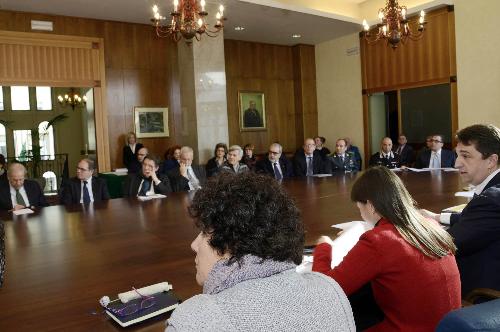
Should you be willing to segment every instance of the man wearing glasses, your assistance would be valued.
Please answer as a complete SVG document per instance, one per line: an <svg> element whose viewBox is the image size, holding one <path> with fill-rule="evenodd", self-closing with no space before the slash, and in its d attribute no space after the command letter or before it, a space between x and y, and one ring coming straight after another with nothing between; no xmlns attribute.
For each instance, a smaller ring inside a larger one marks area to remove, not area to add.
<svg viewBox="0 0 500 332"><path fill-rule="evenodd" d="M199 165L193 164L194 152L192 148L188 146L183 146L180 150L180 158L179 162L180 166L172 170L168 174L169 178L172 182L172 186L174 191L178 192L183 191L198 190L204 185L206 178L205 168Z"/></svg>
<svg viewBox="0 0 500 332"><path fill-rule="evenodd" d="M277 143L273 143L269 148L268 157L258 161L256 164L256 172L270 175L279 181L293 176L293 171L290 163L285 156L282 156L282 146Z"/></svg>
<svg viewBox="0 0 500 332"><path fill-rule="evenodd" d="M157 174L159 167L159 160L156 156L148 155L144 157L142 164L142 171L137 174L130 174L128 175L124 185L124 197L150 196L156 194L161 194L165 195L173 191L167 175Z"/></svg>
<svg viewBox="0 0 500 332"><path fill-rule="evenodd" d="M312 176L316 174L322 174L331 173L330 167L328 162L322 157L320 152L316 148L316 144L312 138L306 138L304 142L303 149L298 150L295 154L294 159L294 174L301 177L308 176Z"/></svg>
<svg viewBox="0 0 500 332"><path fill-rule="evenodd" d="M88 204L92 202L98 202L110 199L106 181L104 179L93 176L95 165L94 160L87 158L80 160L77 166L76 176L63 183L60 195L61 203L66 205L73 204Z"/></svg>
<svg viewBox="0 0 500 332"><path fill-rule="evenodd" d="M144 159L148 154L148 149L145 147L143 147L138 150L136 155L136 159L131 162L128 167L128 173L137 174L135 173L140 173L142 167L142 163Z"/></svg>
<svg viewBox="0 0 500 332"><path fill-rule="evenodd" d="M416 164L416 168L450 168L454 167L456 157L455 153L449 150L443 148L443 135L436 134L432 136L430 141L431 145L429 150L424 151L417 156Z"/></svg>

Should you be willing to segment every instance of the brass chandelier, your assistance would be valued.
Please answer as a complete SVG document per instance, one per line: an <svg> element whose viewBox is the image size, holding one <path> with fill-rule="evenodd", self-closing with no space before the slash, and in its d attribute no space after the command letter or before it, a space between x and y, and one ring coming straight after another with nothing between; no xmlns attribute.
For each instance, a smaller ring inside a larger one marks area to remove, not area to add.
<svg viewBox="0 0 500 332"><path fill-rule="evenodd" d="M396 49L401 41L403 45L407 39L413 40L417 40L421 38L426 24L424 10L420 11L418 22L410 24L410 22L407 18L407 6L399 6L399 5L397 0L387 0L384 8L379 9L378 16L381 22L376 25L378 32L374 33L370 31L370 27L365 19L363 22L363 34L369 45L375 43L381 39L385 39L388 44L394 49Z"/></svg>
<svg viewBox="0 0 500 332"><path fill-rule="evenodd" d="M209 29L209 24L205 21L208 14L205 10L206 0L173 0L173 10L170 15L171 19L168 24L166 17L161 16L157 5L153 5L153 17L151 20L159 37L170 37L176 42L183 38L188 43L192 42L193 37L199 41L204 34L210 37L216 37L218 32L223 29L223 22L226 18L224 16L224 6L220 4L219 9L216 15L216 22L212 29Z"/></svg>

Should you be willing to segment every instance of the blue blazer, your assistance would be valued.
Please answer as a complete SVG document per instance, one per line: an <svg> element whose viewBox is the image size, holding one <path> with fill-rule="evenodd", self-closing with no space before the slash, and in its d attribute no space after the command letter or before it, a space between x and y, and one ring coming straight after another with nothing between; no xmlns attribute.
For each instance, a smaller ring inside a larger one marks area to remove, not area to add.
<svg viewBox="0 0 500 332"><path fill-rule="evenodd" d="M462 212L451 216L451 227L447 230L451 234L458 249L456 254L456 258L461 277L463 297L474 288L491 288L500 291L500 172L488 183L486 187L480 195L476 195L467 205Z"/></svg>
<svg viewBox="0 0 500 332"><path fill-rule="evenodd" d="M454 167L456 157L455 152L454 152L450 150L442 149L441 152L441 167ZM429 167L430 160L431 154L431 150L426 150L419 154L416 161L415 167L418 168L425 168Z"/></svg>

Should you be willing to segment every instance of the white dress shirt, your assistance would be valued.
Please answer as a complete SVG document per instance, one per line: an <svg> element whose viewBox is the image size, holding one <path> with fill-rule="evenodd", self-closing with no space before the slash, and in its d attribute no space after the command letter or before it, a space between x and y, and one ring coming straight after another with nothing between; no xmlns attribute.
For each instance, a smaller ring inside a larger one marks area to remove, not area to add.
<svg viewBox="0 0 500 332"><path fill-rule="evenodd" d="M435 152L431 150L431 153L428 168L432 168L433 164L433 159L434 155L437 155L438 158L439 168L441 168L441 153L442 149L440 149L436 152Z"/></svg>
<svg viewBox="0 0 500 332"><path fill-rule="evenodd" d="M16 193L16 189L10 185L10 190L12 206L14 208L17 204ZM25 189L23 185L19 190L20 193L23 198L26 205L24 206L28 207L30 206L30 202L29 202L27 194Z"/></svg>
<svg viewBox="0 0 500 332"><path fill-rule="evenodd" d="M90 178L86 179L87 183L88 193L89 191L90 202L94 202L93 194L92 189L92 175ZM83 196L84 180L81 180L81 185L80 202L78 203L83 203Z"/></svg>

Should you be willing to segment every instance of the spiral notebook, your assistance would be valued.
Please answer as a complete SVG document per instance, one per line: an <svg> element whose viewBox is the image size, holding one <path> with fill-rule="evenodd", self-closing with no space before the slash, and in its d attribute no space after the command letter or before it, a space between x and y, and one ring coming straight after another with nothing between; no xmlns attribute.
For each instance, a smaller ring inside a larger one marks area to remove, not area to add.
<svg viewBox="0 0 500 332"><path fill-rule="evenodd" d="M143 299L141 298L132 300L127 303L123 303L119 301L113 302L108 305L105 313L123 327L126 327L175 309L181 301L170 291L167 292L162 292L151 295L154 297L155 304L149 308L142 309L133 314L125 316L118 316L109 309L119 310L127 306L136 304L139 308Z"/></svg>

